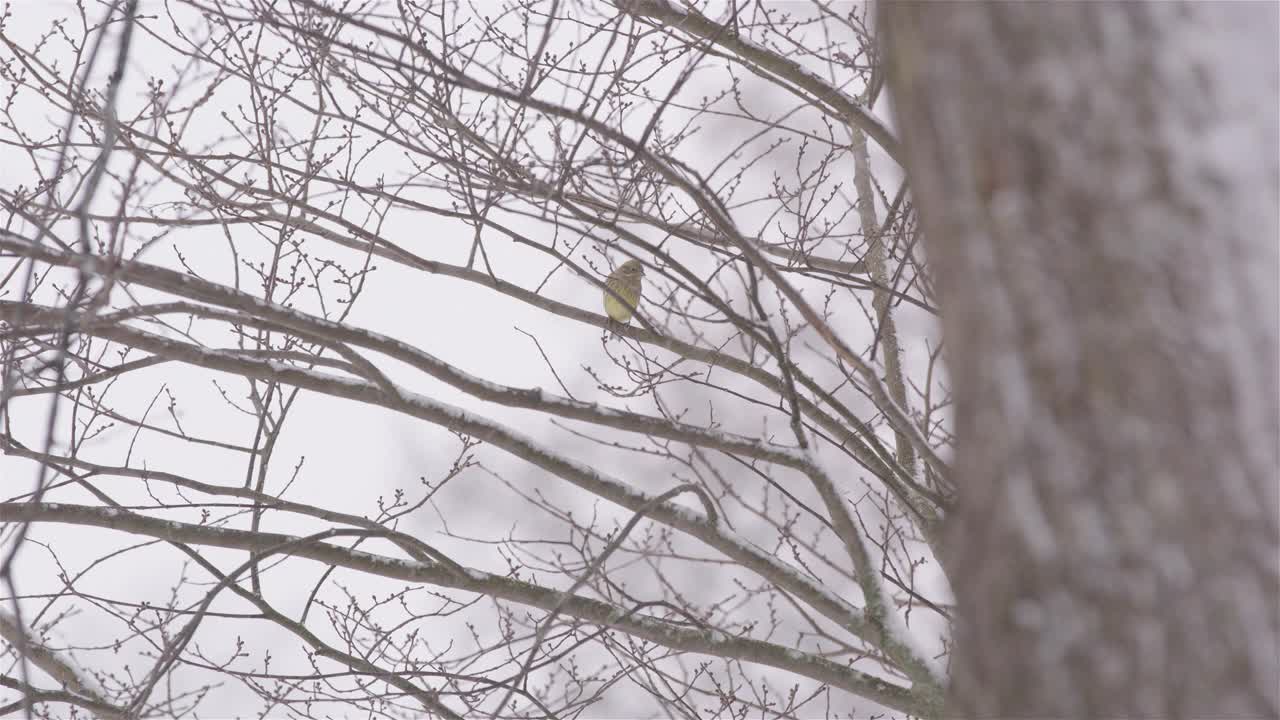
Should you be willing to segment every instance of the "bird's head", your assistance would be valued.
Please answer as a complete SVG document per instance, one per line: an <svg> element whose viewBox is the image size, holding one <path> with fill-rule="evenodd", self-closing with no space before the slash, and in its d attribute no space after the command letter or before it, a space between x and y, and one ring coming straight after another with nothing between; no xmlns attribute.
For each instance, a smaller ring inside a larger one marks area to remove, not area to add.
<svg viewBox="0 0 1280 720"><path fill-rule="evenodd" d="M635 259L630 259L625 262L618 268L617 273L622 276L633 276L638 277L644 275L644 268L640 261Z"/></svg>

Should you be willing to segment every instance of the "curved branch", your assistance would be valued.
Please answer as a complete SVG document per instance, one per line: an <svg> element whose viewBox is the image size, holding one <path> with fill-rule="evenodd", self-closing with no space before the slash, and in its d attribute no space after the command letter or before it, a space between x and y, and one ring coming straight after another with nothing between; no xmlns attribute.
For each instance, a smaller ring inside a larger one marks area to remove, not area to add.
<svg viewBox="0 0 1280 720"><path fill-rule="evenodd" d="M29 252L42 262L118 279L228 308L238 312L226 313L192 303L167 303L165 312L185 312L247 325L268 325L309 335L329 344L350 344L371 349L403 362L477 398L510 407L539 410L572 419L736 453L800 469L810 467L807 459L793 448L738 435L601 406L549 393L539 388L516 388L486 381L417 348L384 335L326 319L315 317L225 286L159 266L137 262L117 263L110 259L66 253L25 244L0 231L0 248ZM91 322L100 323L109 318L99 318Z"/></svg>
<svg viewBox="0 0 1280 720"><path fill-rule="evenodd" d="M0 637L15 648L21 648L24 658L67 688L65 692L42 691L19 681L12 681L0 675L0 684L20 690L32 702L65 702L90 709L103 717L123 719L129 717L128 713L104 700L99 693L89 686L71 665L51 651L32 640L9 613L0 609Z"/></svg>
<svg viewBox="0 0 1280 720"><path fill-rule="evenodd" d="M580 596L565 598L563 592L471 569L459 574L438 564L403 560L319 542L300 542L301 538L283 534L222 528L163 520L112 508L46 503L0 503L0 522L56 522L112 529L177 542L259 552L289 544L291 555L383 577L474 592L547 610L560 607L560 611L591 623L613 628L673 649L739 659L790 671L835 686L905 712L927 714L934 710L914 692L832 661L787 647L743 637L731 637L717 630L689 630L656 619L632 614L616 606Z"/></svg>
<svg viewBox="0 0 1280 720"><path fill-rule="evenodd" d="M903 164L901 145L887 127L858 101L789 58L783 57L743 37L726 26L719 24L692 8L686 9L678 8L668 0L616 0L617 8L630 15L658 21L671 29L680 31L721 47L739 59L755 73L781 81L779 84L803 99L811 102L840 123L859 128L875 140L899 165Z"/></svg>
<svg viewBox="0 0 1280 720"><path fill-rule="evenodd" d="M523 434L465 410L404 389L391 396L376 383L309 370L280 362L246 357L234 351L204 348L121 325L96 325L76 319L82 331L178 361L253 378L268 379L341 398L382 406L483 440L603 498L636 512L653 498L589 466L552 451ZM877 634L857 608L734 532L689 509L666 503L651 508L648 516L699 539L796 596L855 635L874 643ZM60 311L26 305L27 317L60 316ZM15 303L0 302L0 318L6 319L18 311Z"/></svg>
<svg viewBox="0 0 1280 720"><path fill-rule="evenodd" d="M252 324L255 317L272 319L282 326L382 352L483 399L514 407L545 409L563 416L704 445L800 469L812 468L812 464L792 448L606 408L542 392L501 386L470 375L426 353L388 337L311 316L190 275L136 261L123 263L36 247L16 234L0 229L0 248L31 253L42 262L69 267L85 267L90 271L245 312L235 320ZM821 427L847 443L856 458L904 497L910 497L911 477L893 461L871 429L822 389L811 377L795 368L795 380L836 409L858 432L852 431L804 396L796 397L802 410ZM610 327L603 316L558 302L477 271L427 260L402 252L387 256L421 269L478 283L557 314L605 328ZM627 326L612 328L616 333L740 374L780 393L786 391L782 381L770 373L736 357L688 343L644 329ZM346 238L344 245L362 246ZM214 315L209 309L200 309L201 314ZM326 237L338 234L325 231Z"/></svg>

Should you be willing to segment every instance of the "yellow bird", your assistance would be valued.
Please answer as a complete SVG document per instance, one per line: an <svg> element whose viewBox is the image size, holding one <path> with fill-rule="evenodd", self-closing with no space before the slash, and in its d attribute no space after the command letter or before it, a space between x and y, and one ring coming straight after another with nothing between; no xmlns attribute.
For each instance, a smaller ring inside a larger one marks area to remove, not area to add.
<svg viewBox="0 0 1280 720"><path fill-rule="evenodd" d="M613 293L607 291L603 293L605 310L610 319L621 324L627 324L634 313L641 299L644 268L638 260L632 258L621 265L608 276L606 284Z"/></svg>

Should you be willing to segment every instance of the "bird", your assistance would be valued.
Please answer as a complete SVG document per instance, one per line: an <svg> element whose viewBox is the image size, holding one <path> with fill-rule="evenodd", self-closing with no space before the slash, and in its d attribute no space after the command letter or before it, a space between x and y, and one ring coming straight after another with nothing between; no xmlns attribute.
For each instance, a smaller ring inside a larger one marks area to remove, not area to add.
<svg viewBox="0 0 1280 720"><path fill-rule="evenodd" d="M633 315L641 299L644 269L639 260L632 259L623 263L609 275L606 281L607 290L603 292L603 297L605 310L611 321L621 324L627 324Z"/></svg>

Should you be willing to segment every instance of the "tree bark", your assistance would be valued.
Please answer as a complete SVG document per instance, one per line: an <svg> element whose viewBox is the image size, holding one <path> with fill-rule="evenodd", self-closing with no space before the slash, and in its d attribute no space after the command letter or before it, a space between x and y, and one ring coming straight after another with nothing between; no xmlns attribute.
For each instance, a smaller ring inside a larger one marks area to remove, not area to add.
<svg viewBox="0 0 1280 720"><path fill-rule="evenodd" d="M955 467L962 498L949 530L953 587L962 611L953 655L953 714L1012 717L1275 717L1280 714L1280 624L1278 498L1280 415L1276 200L1279 189L1275 5L884 3L895 111L940 290L959 437Z"/></svg>

